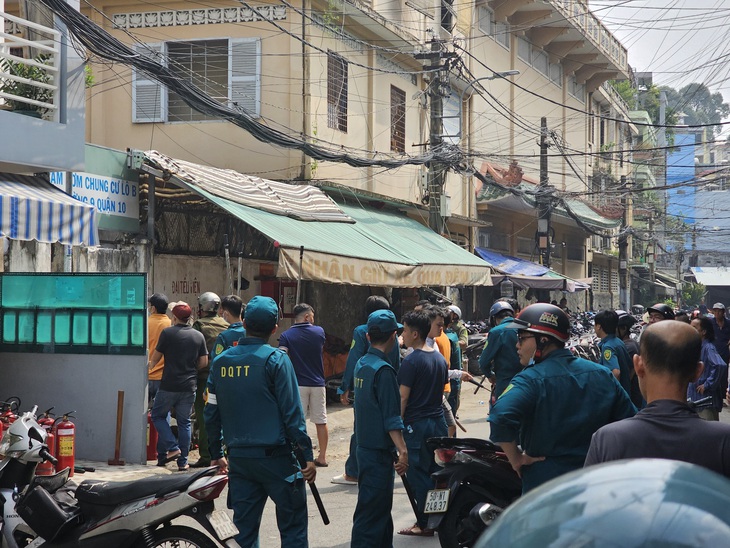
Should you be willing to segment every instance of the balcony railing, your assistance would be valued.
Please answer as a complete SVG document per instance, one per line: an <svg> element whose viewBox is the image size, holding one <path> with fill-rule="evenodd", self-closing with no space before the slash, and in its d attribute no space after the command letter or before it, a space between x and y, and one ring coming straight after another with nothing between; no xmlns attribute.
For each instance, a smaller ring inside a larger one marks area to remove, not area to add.
<svg viewBox="0 0 730 548"><path fill-rule="evenodd" d="M17 110L26 110L49 113L47 118L58 119L60 69L61 59L61 33L56 30L0 11L0 20L4 20L4 27L0 35L3 40L0 44L0 108L7 109L10 104Z"/></svg>
<svg viewBox="0 0 730 548"><path fill-rule="evenodd" d="M590 39L596 47L600 49L605 55L614 61L619 68L624 71L628 71L628 58L627 51L615 37L590 11L585 0L549 0L567 20L572 22L576 27L580 28L584 35Z"/></svg>

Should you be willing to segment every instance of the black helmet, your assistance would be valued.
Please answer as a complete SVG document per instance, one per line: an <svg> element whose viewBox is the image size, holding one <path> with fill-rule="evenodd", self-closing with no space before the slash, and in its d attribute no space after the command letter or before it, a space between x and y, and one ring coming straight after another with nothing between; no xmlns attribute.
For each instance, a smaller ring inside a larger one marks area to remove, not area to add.
<svg viewBox="0 0 730 548"><path fill-rule="evenodd" d="M616 461L575 471L548 482L520 498L495 520L477 542L475 548L502 546L518 546L522 548L589 546L596 548L666 546L679 547L724 545L730 537L730 482L727 478L696 465L664 459L637 459Z"/></svg>
<svg viewBox="0 0 730 548"><path fill-rule="evenodd" d="M664 303L658 303L646 309L649 314L653 312L659 313L664 316L665 319L672 320L676 317L675 316L673 309L668 305Z"/></svg>
<svg viewBox="0 0 730 548"><path fill-rule="evenodd" d="M557 306L544 303L536 303L525 308L513 323L514 328L531 332L550 336L564 343L568 341L570 330L570 321L566 313Z"/></svg>
<svg viewBox="0 0 730 548"><path fill-rule="evenodd" d="M618 327L630 327L634 325L638 320L633 316L627 312L623 310L616 310L618 317Z"/></svg>
<svg viewBox="0 0 730 548"><path fill-rule="evenodd" d="M509 316L514 317L514 309L508 302L504 301L496 301L490 309L489 314L489 321L491 326L493 327L497 325L497 318L500 314L505 315L509 314Z"/></svg>

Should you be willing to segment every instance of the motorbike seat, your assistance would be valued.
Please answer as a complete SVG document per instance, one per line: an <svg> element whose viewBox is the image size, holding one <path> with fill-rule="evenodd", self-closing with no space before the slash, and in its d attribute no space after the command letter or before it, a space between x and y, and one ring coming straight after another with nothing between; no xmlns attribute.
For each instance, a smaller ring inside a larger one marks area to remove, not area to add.
<svg viewBox="0 0 730 548"><path fill-rule="evenodd" d="M85 480L77 488L75 494L76 499L81 503L100 505L115 505L151 496L162 497L169 494L187 489L193 482L204 476L213 475L218 471L217 467L209 467L193 473L168 476L158 476L125 482L112 482L100 480Z"/></svg>

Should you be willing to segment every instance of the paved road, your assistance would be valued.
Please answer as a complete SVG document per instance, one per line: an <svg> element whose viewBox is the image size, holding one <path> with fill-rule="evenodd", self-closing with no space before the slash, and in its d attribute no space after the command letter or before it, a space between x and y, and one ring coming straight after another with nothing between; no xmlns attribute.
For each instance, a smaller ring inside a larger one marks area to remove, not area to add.
<svg viewBox="0 0 730 548"><path fill-rule="evenodd" d="M352 419L352 410L337 404L329 405L330 443L328 454L329 467L318 469L317 483L331 521L330 525L324 527L312 498L308 496L310 524L309 531L310 546L314 548L344 548L349 546L352 532L352 519L357 497L357 487L330 484L331 477L342 473L348 450ZM460 422L467 428L468 433L459 432L460 436L484 438L488 436L488 425L485 421L488 405L485 401L488 397L482 390L475 396L468 385L462 393L462 406L459 412ZM96 463L90 463L99 467L98 473L75 477L79 482L86 478L100 478L114 480L129 480L160 473L172 473L172 467L167 470L152 466L130 466L122 468L112 468ZM396 531L412 525L414 518L400 480L396 478L393 514ZM269 502L266 506L260 532L261 548L271 548L280 546L273 503ZM428 538L405 537L395 534L394 547L408 547L431 548L439 546L438 537ZM218 508L231 512L225 508L226 490L217 501ZM730 409L726 408L720 416L722 421L730 423ZM316 440L314 425L309 424L310 435ZM197 456L193 453L190 458L193 463Z"/></svg>

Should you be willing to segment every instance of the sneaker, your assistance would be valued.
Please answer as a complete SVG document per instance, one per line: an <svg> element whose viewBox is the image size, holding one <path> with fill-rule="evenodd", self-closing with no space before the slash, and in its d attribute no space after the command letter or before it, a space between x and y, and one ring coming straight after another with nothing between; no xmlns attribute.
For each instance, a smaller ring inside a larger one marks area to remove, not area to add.
<svg viewBox="0 0 730 548"><path fill-rule="evenodd" d="M357 485L358 483L356 479L354 480L344 474L331 478L331 483L335 484L346 485Z"/></svg>

